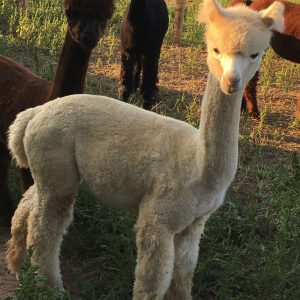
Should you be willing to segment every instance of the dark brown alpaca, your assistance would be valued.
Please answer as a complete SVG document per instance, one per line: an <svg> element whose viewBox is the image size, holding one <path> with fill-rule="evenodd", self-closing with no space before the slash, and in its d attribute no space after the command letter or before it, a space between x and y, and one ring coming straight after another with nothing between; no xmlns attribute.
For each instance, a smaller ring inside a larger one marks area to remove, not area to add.
<svg viewBox="0 0 300 300"><path fill-rule="evenodd" d="M8 182L8 170L11 162L11 158L7 146L7 131L10 125L14 120L18 113L28 108L43 104L48 101L65 95L83 93L84 89L84 83L90 57L92 50L97 44L99 40L103 35L108 19L111 18L114 9L113 0L65 0L64 5L65 13L68 23L68 28L59 60L58 65L53 84L35 75L29 70L15 62L5 57L0 57L0 128L0 218L7 225L9 225L13 213L14 207L9 195ZM21 169L21 179L23 192L33 183L32 178L29 170Z"/></svg>
<svg viewBox="0 0 300 300"><path fill-rule="evenodd" d="M286 1L281 1L285 7L284 18L285 16L285 30L283 34L275 31L271 40L271 46L276 53L283 58L296 63L300 63L300 5ZM245 111L248 106L248 113L255 118L259 118L259 110L257 105L256 90L257 82L259 78L258 71L251 81L247 85L244 93L244 97L242 105L242 111ZM232 6L239 3L243 3L258 11L266 8L276 0L259 0L255 1L247 0L234 0L229 4ZM296 113L300 120L300 92L298 95L298 109Z"/></svg>

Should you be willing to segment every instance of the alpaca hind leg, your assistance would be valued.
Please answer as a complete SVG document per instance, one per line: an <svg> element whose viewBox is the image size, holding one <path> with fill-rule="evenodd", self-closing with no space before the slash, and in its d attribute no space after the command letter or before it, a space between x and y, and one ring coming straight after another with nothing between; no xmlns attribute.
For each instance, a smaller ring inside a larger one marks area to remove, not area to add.
<svg viewBox="0 0 300 300"><path fill-rule="evenodd" d="M122 52L121 59L121 72L120 76L121 86L119 90L121 98L123 101L128 102L129 97L133 92L134 87L133 86L133 73L135 61L135 55L131 53L126 52Z"/></svg>
<svg viewBox="0 0 300 300"><path fill-rule="evenodd" d="M146 109L150 110L154 105L157 101L158 90L156 85L158 78L158 69L159 51L157 52L158 51L151 53L144 56L143 63L143 75L141 89L141 95L143 96L144 100L143 108Z"/></svg>
<svg viewBox="0 0 300 300"><path fill-rule="evenodd" d="M48 195L44 195L38 192L37 194L38 200L29 216L28 225L28 232L27 247L33 247L33 253L31 259L32 264L38 267L38 273L46 277L47 281L52 287L56 287L60 290L63 290L63 285L60 271L59 258L60 248L62 240L62 236L66 233L66 230L72 220L74 200L74 195L61 197L56 199Z"/></svg>
<svg viewBox="0 0 300 300"><path fill-rule="evenodd" d="M142 55L137 54L136 59L137 62L135 67L134 70L134 92L136 93L137 90L140 86L140 80L142 68Z"/></svg>
<svg viewBox="0 0 300 300"><path fill-rule="evenodd" d="M208 216L197 218L190 226L189 226L182 232L175 235L174 241L175 247L175 253L174 266L173 277L172 281L167 293L167 299L174 300L191 300L192 298L191 294L193 274L197 264L200 238L203 232L205 223L208 217Z"/></svg>
<svg viewBox="0 0 300 300"><path fill-rule="evenodd" d="M171 282L174 259L174 248L173 239L174 235L169 232L164 225L160 224L156 219L147 214L140 213L135 229L137 233L136 237L137 247L137 264L135 272L135 279L133 300L162 300Z"/></svg>
<svg viewBox="0 0 300 300"><path fill-rule="evenodd" d="M32 149L39 149L39 151L30 152L29 161L35 184L36 190L36 199L34 207L29 216L28 223L28 229L27 248L32 247L33 251L31 259L33 265L37 266L39 274L46 276L49 284L62 290L63 286L61 277L59 261L59 255L62 237L66 232L67 228L72 220L75 197L78 191L80 179L74 155L74 146L71 142L67 143L64 139L58 138L52 140L51 148L43 146L48 144L48 137L41 135L34 140L30 140L25 146Z"/></svg>
<svg viewBox="0 0 300 300"><path fill-rule="evenodd" d="M28 218L30 213L33 209L35 198L35 188L33 185L24 195L19 204L16 210L12 219L11 235L12 235L11 239L7 242L7 250L6 259L8 264L8 268L11 272L15 273L18 279L22 263L26 254L26 242L28 230Z"/></svg>
<svg viewBox="0 0 300 300"><path fill-rule="evenodd" d="M14 207L12 200L10 197L8 181L8 176L11 159L7 146L0 142L0 218L4 224L6 226L10 226L11 222L11 219L13 215Z"/></svg>

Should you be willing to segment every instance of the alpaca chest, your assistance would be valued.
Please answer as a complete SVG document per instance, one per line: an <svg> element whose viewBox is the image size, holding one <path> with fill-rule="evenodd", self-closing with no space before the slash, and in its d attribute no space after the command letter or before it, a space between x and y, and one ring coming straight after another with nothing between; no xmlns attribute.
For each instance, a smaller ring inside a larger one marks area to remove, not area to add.
<svg viewBox="0 0 300 300"><path fill-rule="evenodd" d="M192 191L194 195L198 200L197 205L199 211L204 211L207 213L211 213L218 209L222 205L227 191L236 173L237 167L237 163L238 157L234 156L229 160L222 161L222 159L215 164L211 161L206 163L202 165L201 172L196 184L192 187Z"/></svg>
<svg viewBox="0 0 300 300"><path fill-rule="evenodd" d="M219 186L214 183L203 182L195 184L191 187L192 199L193 197L196 209L197 213L198 211L197 217L212 213L215 211L223 204L227 189L228 189L229 185L223 186L224 185Z"/></svg>

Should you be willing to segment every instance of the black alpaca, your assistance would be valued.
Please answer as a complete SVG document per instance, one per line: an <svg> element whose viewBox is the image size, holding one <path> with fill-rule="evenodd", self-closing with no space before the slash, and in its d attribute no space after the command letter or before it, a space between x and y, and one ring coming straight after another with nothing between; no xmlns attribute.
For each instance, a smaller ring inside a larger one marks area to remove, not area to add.
<svg viewBox="0 0 300 300"><path fill-rule="evenodd" d="M135 92L140 85L140 75L142 70L142 81L140 89L140 93L144 99L143 108L150 110L157 100L158 65L162 43L168 28L169 23L167 6L163 0L132 0L123 17L121 25L121 79L121 86L120 91L122 100L127 102L131 93Z"/></svg>

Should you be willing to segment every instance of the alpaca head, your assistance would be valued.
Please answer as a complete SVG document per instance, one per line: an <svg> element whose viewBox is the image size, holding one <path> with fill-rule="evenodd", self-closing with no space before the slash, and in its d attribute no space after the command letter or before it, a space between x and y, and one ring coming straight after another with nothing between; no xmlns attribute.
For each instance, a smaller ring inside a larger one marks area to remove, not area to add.
<svg viewBox="0 0 300 300"><path fill-rule="evenodd" d="M199 20L206 24L207 61L210 70L220 83L221 90L226 94L231 94L241 90L245 85L253 76L258 69L265 51L269 44L272 33L272 30L283 31L284 21L283 16L284 6L279 2L275 2L269 7L263 11L257 12L242 4L228 8L224 8L220 7L216 0L204 0L200 9Z"/></svg>
<svg viewBox="0 0 300 300"><path fill-rule="evenodd" d="M97 44L99 40L103 35L107 24L108 19L110 19L114 11L114 7L113 0L65 0L64 4L65 12L67 19L68 25L68 29L73 39L80 44L82 48L86 50L90 50L94 48Z"/></svg>

